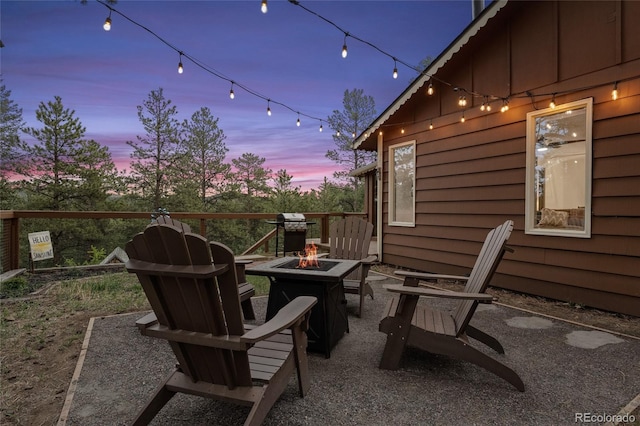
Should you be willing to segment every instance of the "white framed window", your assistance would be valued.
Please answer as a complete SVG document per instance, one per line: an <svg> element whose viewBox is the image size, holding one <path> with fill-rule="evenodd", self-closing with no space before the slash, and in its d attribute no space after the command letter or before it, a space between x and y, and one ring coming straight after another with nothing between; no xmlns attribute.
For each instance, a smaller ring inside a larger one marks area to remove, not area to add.
<svg viewBox="0 0 640 426"><path fill-rule="evenodd" d="M582 100L528 113L527 118L526 151L527 159L526 170L525 233L532 234L587 238L591 237L591 193L592 171L592 115L593 99Z"/></svg>
<svg viewBox="0 0 640 426"><path fill-rule="evenodd" d="M412 141L389 146L389 225L396 226L415 226L415 161L416 141Z"/></svg>

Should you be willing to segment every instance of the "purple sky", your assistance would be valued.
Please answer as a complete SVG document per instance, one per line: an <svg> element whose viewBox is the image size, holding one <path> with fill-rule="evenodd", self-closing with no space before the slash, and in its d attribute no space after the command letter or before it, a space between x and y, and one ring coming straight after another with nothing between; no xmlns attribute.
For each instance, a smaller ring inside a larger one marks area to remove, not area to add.
<svg viewBox="0 0 640 426"><path fill-rule="evenodd" d="M324 157L327 150L336 148L326 120L323 133L319 132L320 121L305 118L305 114L325 120L335 110L341 110L344 91L358 88L374 98L378 115L416 78L416 72L398 63L399 78L392 79L393 59L352 38L347 38L348 56L344 60L340 54L345 35L327 22L289 2L269 0L268 14L260 13L260 0L242 1L139 1L121 0L112 7L157 34L180 51L199 60L220 74L243 85L265 97L284 104L301 113L301 127L296 126L297 113L272 103L272 117L266 115L267 102L235 86L235 100L229 98L230 83L202 70L183 57L184 74L177 74L179 54L143 29L112 12L112 31L105 32L101 27L110 10L94 0L83 6L78 0L58 1L20 1L2 0L0 4L2 48L1 53L2 78L14 101L23 109L23 117L28 126L41 127L34 117L40 101L48 102L59 95L65 107L73 109L87 130L86 136L108 146L119 169L127 169L130 149L125 142L145 134L135 108L144 102L151 90L164 89L165 96L177 106L180 122L205 105L217 117L226 137L227 163L248 151L266 158L265 166L273 170L286 169L296 185L305 190L318 187L326 175L330 180L337 165ZM437 57L471 21L471 1L300 1L302 5L334 23L351 34L372 44L402 61L416 66L424 57Z"/></svg>

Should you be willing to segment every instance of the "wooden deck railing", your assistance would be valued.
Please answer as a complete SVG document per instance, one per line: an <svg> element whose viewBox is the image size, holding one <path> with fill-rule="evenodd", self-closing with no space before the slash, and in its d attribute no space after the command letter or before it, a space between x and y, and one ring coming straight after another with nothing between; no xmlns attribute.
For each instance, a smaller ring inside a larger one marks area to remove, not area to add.
<svg viewBox="0 0 640 426"><path fill-rule="evenodd" d="M20 244L28 244L28 241L20 241L19 235L21 219L86 219L150 219L152 212L145 212L69 211L0 210L0 219L2 223L2 235L0 241L0 256L2 271L6 271L20 268L19 262ZM207 232L207 221L212 220L252 219L257 220L275 220L277 213L209 213L187 212L172 212L171 217L180 220L184 219L199 220L200 227L199 231L201 235L206 236ZM320 241L324 243L328 242L330 217L343 217L348 215L367 216L363 213L321 212L304 213L306 219L316 221L319 225ZM248 253L267 244L276 234L275 229L243 252Z"/></svg>

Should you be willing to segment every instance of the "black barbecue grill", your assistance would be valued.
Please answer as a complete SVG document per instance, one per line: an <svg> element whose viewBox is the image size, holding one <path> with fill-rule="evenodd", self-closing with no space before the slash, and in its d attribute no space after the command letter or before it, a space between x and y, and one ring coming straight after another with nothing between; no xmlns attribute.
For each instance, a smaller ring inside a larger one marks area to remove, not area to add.
<svg viewBox="0 0 640 426"><path fill-rule="evenodd" d="M268 221L268 223L275 224L277 227L276 240L276 257L278 256L279 232L281 226L284 232L283 243L283 254L290 252L300 252L304 251L306 245L307 227L314 222L307 222L305 216L299 213L281 213L276 216L276 221Z"/></svg>

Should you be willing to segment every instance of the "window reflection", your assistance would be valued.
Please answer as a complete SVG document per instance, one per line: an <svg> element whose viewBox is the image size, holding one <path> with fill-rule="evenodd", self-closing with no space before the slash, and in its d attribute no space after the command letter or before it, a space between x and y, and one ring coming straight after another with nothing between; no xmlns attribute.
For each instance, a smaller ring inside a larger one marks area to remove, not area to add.
<svg viewBox="0 0 640 426"><path fill-rule="evenodd" d="M528 229L575 231L587 232L588 219L585 214L590 203L590 183L591 145L590 137L591 103L583 101L528 115L528 140L536 142L534 146L528 145L528 155L534 159L529 164L528 174L533 175L529 182L533 185L532 196L533 200L527 200L527 221Z"/></svg>

